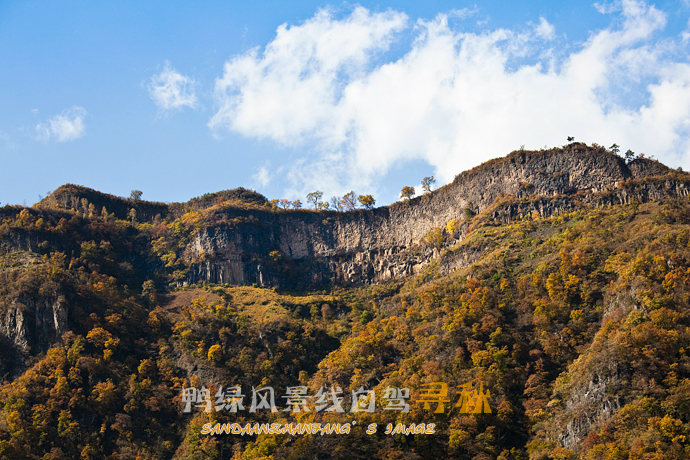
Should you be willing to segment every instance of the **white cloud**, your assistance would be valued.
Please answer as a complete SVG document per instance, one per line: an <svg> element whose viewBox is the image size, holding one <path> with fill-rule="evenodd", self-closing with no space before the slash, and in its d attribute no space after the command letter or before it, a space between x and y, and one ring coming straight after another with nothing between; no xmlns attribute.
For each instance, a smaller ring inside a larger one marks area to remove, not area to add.
<svg viewBox="0 0 690 460"><path fill-rule="evenodd" d="M555 36L555 27L547 21L544 17L540 17L540 23L534 28L537 36L541 38L547 40L552 40Z"/></svg>
<svg viewBox="0 0 690 460"><path fill-rule="evenodd" d="M38 124L35 128L36 132L36 136L38 140L46 141L54 139L58 142L63 142L80 138L84 136L86 131L84 123L84 119L87 113L85 109L74 105L73 107L66 109L60 114L49 119L44 123Z"/></svg>
<svg viewBox="0 0 690 460"><path fill-rule="evenodd" d="M448 16L458 18L462 20L466 19L475 15L478 14L478 9L476 3L473 8L463 8L459 10L455 9L451 10L448 14Z"/></svg>
<svg viewBox="0 0 690 460"><path fill-rule="evenodd" d="M340 138L347 127L340 124L346 121L334 109L344 88L340 81L364 78L373 54L388 48L395 32L403 28L407 19L404 14L392 12L373 14L358 6L349 18L339 21L333 19L329 10L320 10L315 17L300 26L288 27L285 23L278 28L276 37L266 48L262 56L257 48L226 63L223 76L216 80L215 91L220 107L208 124L212 128L228 127L243 134L260 138L267 137L287 145L299 143L309 137L317 137L324 141L338 143L345 140Z"/></svg>
<svg viewBox="0 0 690 460"><path fill-rule="evenodd" d="M587 41L569 54L561 55L543 40L556 37L555 27L542 18L526 32L501 29L476 34L451 29L444 14L431 21L418 21L412 30L417 35L408 52L396 61L380 63L380 52L386 50L408 23L406 15L396 12L372 13L360 6L344 19L334 19L332 13L324 9L300 26L279 26L276 37L262 51L258 48L225 62L223 75L216 80L215 92L218 108L208 125L215 131L225 128L249 137L268 138L282 145L303 147L306 153L285 172L295 194L319 188L328 194L376 187L377 179L394 165L407 160L424 160L434 167L439 183L450 181L456 174L493 157L501 156L523 144L529 149L563 144L569 134L581 141L621 145L675 164L690 165L690 67L678 43L653 38L655 33L665 27L666 16L660 11L639 1L624 0L598 9L623 19L614 18L610 27L592 33ZM635 89L644 96L632 105L630 94Z"/></svg>
<svg viewBox="0 0 690 460"><path fill-rule="evenodd" d="M188 107L193 108L197 107L198 101L195 92L195 88L196 82L189 77L182 75L170 66L170 62L166 61L163 71L159 74L152 76L148 88L149 94L151 98L160 110L164 112Z"/></svg>
<svg viewBox="0 0 690 460"><path fill-rule="evenodd" d="M272 175L269 170L270 163L268 161L266 164L262 165L252 177L252 179L263 187L267 187L270 182L272 177Z"/></svg>
<svg viewBox="0 0 690 460"><path fill-rule="evenodd" d="M615 7L611 5L604 4L598 3L594 3L594 6L597 11L602 14L608 14L615 11Z"/></svg>
<svg viewBox="0 0 690 460"><path fill-rule="evenodd" d="M681 33L682 40L684 44L688 42L690 39L690 19L689 19L685 30Z"/></svg>

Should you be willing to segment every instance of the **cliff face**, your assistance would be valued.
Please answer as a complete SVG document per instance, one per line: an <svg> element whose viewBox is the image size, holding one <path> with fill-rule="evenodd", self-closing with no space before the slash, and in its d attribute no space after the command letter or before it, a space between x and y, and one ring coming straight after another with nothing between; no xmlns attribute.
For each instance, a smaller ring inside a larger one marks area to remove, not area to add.
<svg viewBox="0 0 690 460"><path fill-rule="evenodd" d="M0 334L13 344L19 350L24 353L46 351L61 335L69 330L67 323L68 317L67 310L62 297L54 298L41 298L37 300L32 298L24 298L16 299L6 310L0 323Z"/></svg>
<svg viewBox="0 0 690 460"><path fill-rule="evenodd" d="M70 330L68 322L68 309L62 296L53 296L37 297L21 296L12 300L9 305L5 305L0 308L0 380L5 380L9 376L16 375L23 370L28 356L47 351L62 335Z"/></svg>
<svg viewBox="0 0 690 460"><path fill-rule="evenodd" d="M668 173L669 169L657 162L648 160L636 160L626 166L624 160L602 151L575 144L568 148L542 152L514 152L505 158L494 160L461 174L449 185L409 201L395 203L389 207L344 213L299 211L272 213L267 211L233 212L230 218L241 216L249 222L260 222L259 226L246 224L230 229L222 226L210 227L197 236L188 248L195 259L206 259L192 266L188 281L194 283L200 281L215 283L273 285L280 284L280 274L269 262L268 253L279 250L282 256L302 267L307 280L312 283L365 284L417 273L439 254L439 247L433 248L420 242L430 229L443 228L450 220L455 220L458 228L445 242L455 244L463 238L468 225L462 225L468 216L483 211L502 194L516 195L567 196L579 191L597 194L609 191L609 202L628 202L630 193L621 186L623 181ZM561 204L550 202L547 208L532 204L529 212L539 211L541 215L549 215L573 205L564 198ZM527 209L507 209L494 216L508 220L524 215Z"/></svg>

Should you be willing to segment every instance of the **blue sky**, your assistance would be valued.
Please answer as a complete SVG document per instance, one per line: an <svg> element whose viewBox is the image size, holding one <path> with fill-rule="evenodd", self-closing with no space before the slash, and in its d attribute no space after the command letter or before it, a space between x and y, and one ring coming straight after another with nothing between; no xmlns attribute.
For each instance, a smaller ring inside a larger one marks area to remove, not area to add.
<svg viewBox="0 0 690 460"><path fill-rule="evenodd" d="M362 2L358 3L274 2L0 2L0 203L31 204L61 184L76 183L121 196L139 188L150 201L182 201L209 192L242 186L255 189L270 198L304 199L306 193L320 188L326 197L352 191L373 194L380 205L395 201L403 185L418 185L424 176L435 175L440 186L462 171L521 147L532 149L565 144L567 136L655 156L670 166L690 169L690 67L688 63L690 5L687 1L648 3L629 0L595 4L584 2Z"/></svg>

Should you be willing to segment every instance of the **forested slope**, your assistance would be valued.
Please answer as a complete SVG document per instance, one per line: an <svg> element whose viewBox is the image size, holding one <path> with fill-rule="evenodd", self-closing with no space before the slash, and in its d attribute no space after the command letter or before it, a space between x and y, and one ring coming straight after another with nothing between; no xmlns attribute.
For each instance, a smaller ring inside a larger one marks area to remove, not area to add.
<svg viewBox="0 0 690 460"><path fill-rule="evenodd" d="M430 227L407 249L425 262L414 274L358 285L310 277L309 264L277 250L256 259L278 282L275 286L190 283L189 274L206 259L192 245L208 229L264 228L259 215L307 216L312 220L334 219L330 213L279 210L249 191L226 193L175 206L139 203L93 193L85 206L70 209L71 199L57 197L30 208L0 207L0 371L4 382L0 390L0 458L85 459L373 458L560 459L680 459L689 457L690 361L690 208L688 175L659 166L657 172L596 190L564 190L542 194L526 183L476 209L461 208L463 220ZM205 424L227 423L349 423L349 434L200 434ZM215 406L218 387L241 386L244 408L235 412ZM213 405L207 413L202 402L185 413L182 388L209 388ZM277 412L261 409L251 412L252 388L274 387ZM341 388L343 412L317 410L319 389ZM285 411L288 387L306 387L308 411ZM435 424L434 434L385 434L387 424ZM386 409L388 390L409 388L409 412ZM372 411L351 412L353 392L375 391ZM423 400L443 383L449 391L426 408ZM474 410L483 394L491 410ZM105 212L87 205L99 200ZM132 219L128 206L142 210Z"/></svg>

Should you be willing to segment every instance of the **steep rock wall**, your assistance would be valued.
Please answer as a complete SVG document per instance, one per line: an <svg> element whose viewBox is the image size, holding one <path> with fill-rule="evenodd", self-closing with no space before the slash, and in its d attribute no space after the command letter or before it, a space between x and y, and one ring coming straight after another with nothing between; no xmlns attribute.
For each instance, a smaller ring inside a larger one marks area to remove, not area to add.
<svg viewBox="0 0 690 460"><path fill-rule="evenodd" d="M19 298L6 308L0 326L0 334L8 341L14 344L19 351L26 353L44 351L68 330L68 313L62 297L54 298Z"/></svg>
<svg viewBox="0 0 690 460"><path fill-rule="evenodd" d="M301 211L272 212L268 211L233 211L229 218L241 216L260 225L241 225L233 228L211 227L197 235L188 249L195 259L206 259L192 265L188 279L191 284L200 281L216 283L272 285L281 284L281 273L270 263L269 252L276 251L298 265L311 283L365 284L417 273L438 254L438 250L419 243L429 230L455 220L462 227L449 239L455 243L463 238L467 211L478 213L488 207L502 194L555 196L583 191L594 193L614 190L627 180L662 174L670 170L658 162L639 159L627 165L622 159L601 149L589 148L581 144L573 144L567 148L541 152L514 152L507 157L491 161L457 176L451 184L411 200L372 210L360 210L348 213ZM629 199L622 188L617 200L624 202ZM551 214L542 209L542 215Z"/></svg>
<svg viewBox="0 0 690 460"><path fill-rule="evenodd" d="M60 295L56 297L42 297L38 298L22 297L16 298L9 304L0 309L0 381L20 374L25 367L28 356L47 351L62 335L70 330L68 322L68 310L64 300Z"/></svg>

